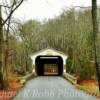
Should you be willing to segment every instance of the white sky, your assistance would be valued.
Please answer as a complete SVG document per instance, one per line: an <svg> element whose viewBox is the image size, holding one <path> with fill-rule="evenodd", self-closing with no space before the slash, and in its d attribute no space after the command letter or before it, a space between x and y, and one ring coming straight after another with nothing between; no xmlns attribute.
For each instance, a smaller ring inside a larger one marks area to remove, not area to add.
<svg viewBox="0 0 100 100"><path fill-rule="evenodd" d="M62 12L62 8L63 10L64 8L70 6L68 7L75 6L91 6L91 0L28 0L24 2L17 10L14 14L14 17L22 20L34 19L43 20L46 18L53 18L53 17L58 15ZM98 0L98 5L100 5L100 0Z"/></svg>

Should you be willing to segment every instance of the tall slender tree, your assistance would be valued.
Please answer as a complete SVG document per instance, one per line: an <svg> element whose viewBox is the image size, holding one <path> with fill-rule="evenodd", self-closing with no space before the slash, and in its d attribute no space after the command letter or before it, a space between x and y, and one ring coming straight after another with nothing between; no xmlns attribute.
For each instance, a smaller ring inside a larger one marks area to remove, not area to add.
<svg viewBox="0 0 100 100"><path fill-rule="evenodd" d="M4 43L3 30L4 25L7 24L8 21L8 29L7 36L9 32L9 26L10 22L9 24L12 14L13 16L13 14L23 2L25 0L12 0L10 7L8 4L4 5L3 6L0 2L0 89L5 89L5 85L6 87L5 82L6 84L5 79L5 75L4 71L5 73L4 64ZM2 15L2 11L1 7L7 8L10 9L10 10L5 20L4 18L3 20Z"/></svg>
<svg viewBox="0 0 100 100"><path fill-rule="evenodd" d="M0 8L0 89L4 89L4 83L3 70L3 34L2 27L3 29L2 20L1 9L1 5Z"/></svg>
<svg viewBox="0 0 100 100"><path fill-rule="evenodd" d="M99 91L100 89L100 68L97 57L97 53L96 42L98 32L98 28L97 17L97 0L92 0L92 14L93 28L93 40L94 52L95 60L95 64L97 72L98 79L99 87Z"/></svg>

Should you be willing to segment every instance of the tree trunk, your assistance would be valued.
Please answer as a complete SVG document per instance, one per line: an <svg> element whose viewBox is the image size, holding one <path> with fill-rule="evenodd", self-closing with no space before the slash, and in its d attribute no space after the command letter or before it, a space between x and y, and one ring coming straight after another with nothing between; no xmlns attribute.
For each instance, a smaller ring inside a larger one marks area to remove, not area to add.
<svg viewBox="0 0 100 100"><path fill-rule="evenodd" d="M97 0L92 0L92 14L93 28L93 43L94 51L95 55L94 53L95 59L95 64L97 72L98 79L99 87L99 91L100 89L100 67L97 60L98 60L97 57L97 53L96 42L98 30L97 16Z"/></svg>
<svg viewBox="0 0 100 100"><path fill-rule="evenodd" d="M2 26L3 28L2 24L2 20L1 9L1 5L0 8L0 89L5 89L6 88L4 78L4 72L3 68L4 62L3 64L4 59L3 61L4 56L3 58L3 53L4 49L3 49L4 47L3 42L4 44L3 35Z"/></svg>
<svg viewBox="0 0 100 100"><path fill-rule="evenodd" d="M9 30L11 19L12 16L10 16L8 20L8 22L6 34L6 41L5 48L6 46L5 55L5 69L7 77L8 78L9 74L11 67L10 69L11 65L9 65L9 58L8 60L9 56L9 49L10 51L9 44Z"/></svg>

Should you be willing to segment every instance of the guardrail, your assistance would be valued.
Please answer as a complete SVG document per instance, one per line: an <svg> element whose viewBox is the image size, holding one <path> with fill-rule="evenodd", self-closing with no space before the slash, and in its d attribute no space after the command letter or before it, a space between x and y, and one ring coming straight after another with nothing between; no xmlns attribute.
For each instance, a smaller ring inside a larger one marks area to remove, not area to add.
<svg viewBox="0 0 100 100"><path fill-rule="evenodd" d="M33 76L35 75L32 73L30 73L22 77L18 77L17 79L21 81L19 82L23 84L27 82L25 81L29 79Z"/></svg>
<svg viewBox="0 0 100 100"><path fill-rule="evenodd" d="M67 73L63 73L63 77L67 79L69 81L74 84L77 84L77 78Z"/></svg>

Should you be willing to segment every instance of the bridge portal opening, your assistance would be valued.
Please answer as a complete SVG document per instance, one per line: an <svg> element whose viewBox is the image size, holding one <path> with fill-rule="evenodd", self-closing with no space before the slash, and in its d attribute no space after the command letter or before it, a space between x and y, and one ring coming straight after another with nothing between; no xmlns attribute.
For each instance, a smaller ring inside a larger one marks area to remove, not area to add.
<svg viewBox="0 0 100 100"><path fill-rule="evenodd" d="M36 60L35 61L35 68L37 75L42 76L46 75L49 76L51 75L56 76L61 76L63 73L63 61L62 57L58 56L37 56Z"/></svg>

